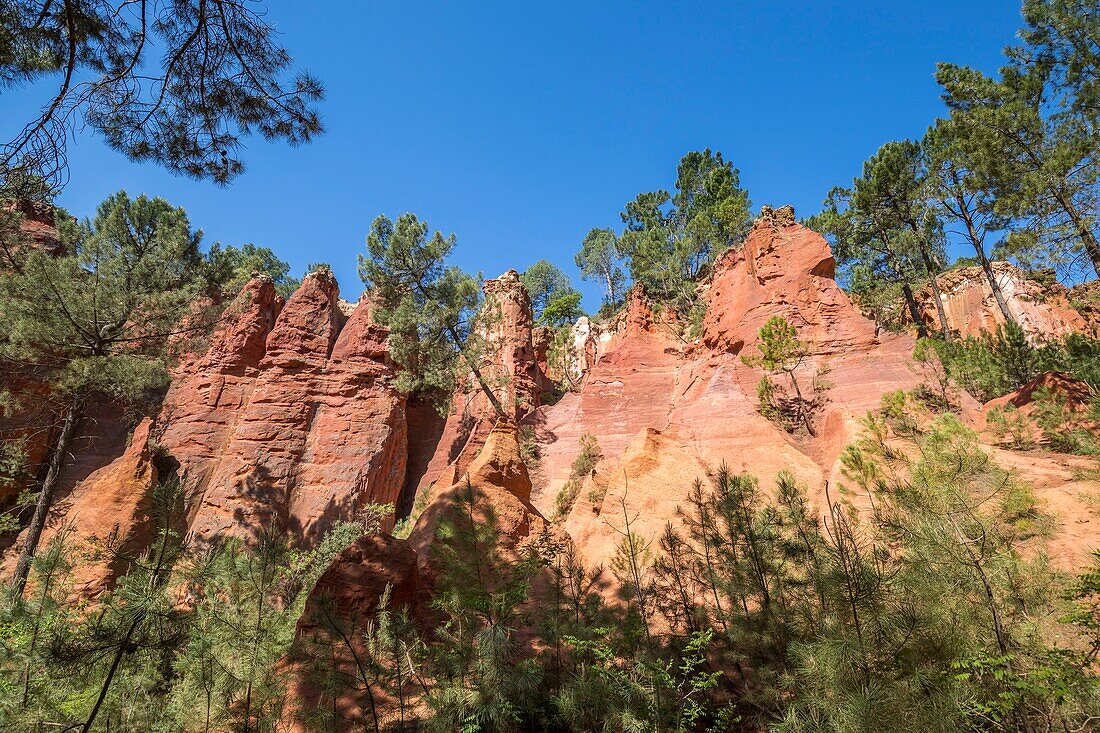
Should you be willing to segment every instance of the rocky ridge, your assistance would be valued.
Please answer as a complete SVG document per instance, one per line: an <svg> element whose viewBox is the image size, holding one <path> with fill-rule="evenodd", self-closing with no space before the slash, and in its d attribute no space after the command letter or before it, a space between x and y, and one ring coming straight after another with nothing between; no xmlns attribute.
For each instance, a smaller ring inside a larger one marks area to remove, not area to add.
<svg viewBox="0 0 1100 733"><path fill-rule="evenodd" d="M557 386L548 377L547 335L534 328L530 300L515 270L485 284L486 314L478 326L495 365L487 377L509 414L502 423L471 379L454 395L447 416L396 391L386 329L373 320L369 301L347 305L330 273L313 273L285 304L267 279L255 277L235 300L206 352L179 365L159 416L129 436L128 423L109 409L83 427L81 461L67 467L56 520L76 516L81 542L112 534L140 547L149 490L158 478L146 455L155 441L186 489L186 529L199 544L233 536L248 539L272 527L307 548L336 521L351 519L368 503L394 503L403 517L416 503L419 513L408 542L364 545L342 561L350 567L390 562L370 558L401 556L400 567L416 557L418 584L430 579L429 548L440 518L469 490L488 503L517 544L561 532L549 522L558 492L572 479L582 484L560 528L590 565L607 564L623 520L651 540L675 514L695 480L707 481L724 461L733 472L750 471L768 488L780 470L790 470L820 507L826 484L842 484L839 454L860 432L860 420L889 391L912 388L923 379L912 367L912 337L882 332L861 315L835 280L835 261L823 237L796 223L792 209L766 209L743 245L724 253L714 265L700 339L687 343L659 317L639 289L632 291L627 308L608 325L580 319L564 359L573 389L551 405L543 397ZM741 358L754 353L759 326L777 314L792 323L810 350L796 375L815 395L814 434L793 434L761 415L755 390L762 373ZM600 455L589 476L572 477L572 466L585 435L595 436ZM85 592L93 595L108 587L118 569L98 568L86 581ZM965 314L973 286L964 272L949 291L963 303L948 312ZM123 492L95 488L105 475ZM1056 318L1039 307L1032 322ZM1067 312L1062 322L1082 329ZM1050 479L1051 492L1066 481Z"/></svg>

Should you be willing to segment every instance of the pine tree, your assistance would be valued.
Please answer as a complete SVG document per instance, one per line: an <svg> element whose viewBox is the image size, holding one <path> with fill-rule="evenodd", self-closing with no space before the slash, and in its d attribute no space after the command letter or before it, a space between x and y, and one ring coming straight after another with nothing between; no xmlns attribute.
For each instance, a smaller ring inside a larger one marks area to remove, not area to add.
<svg viewBox="0 0 1100 733"><path fill-rule="evenodd" d="M923 155L927 158L928 175L926 181L928 193L943 216L958 223L963 237L973 248L1000 311L1006 323L1015 323L1015 319L1009 308L1000 282L993 270L987 253L986 240L990 233L1004 228L1006 221L996 213L996 198L993 192L981 186L966 155L966 145L960 145L956 136L961 133L951 120L940 120L929 130L922 142Z"/></svg>
<svg viewBox="0 0 1100 733"><path fill-rule="evenodd" d="M384 216L375 218L367 242L368 256L359 255L359 275L377 303L379 321L391 329L391 352L401 368L398 386L406 392L421 391L433 397L442 407L453 392L459 376L459 362L469 370L499 417L507 415L504 408L481 370L481 347L474 323L479 308L480 292L476 281L456 267L444 264L456 245L454 234L445 237L438 231L428 238L428 224L407 212L395 222Z"/></svg>
<svg viewBox="0 0 1100 733"><path fill-rule="evenodd" d="M1025 3L1025 17L1031 26L1022 33L1029 45L1007 49L1008 63L1000 69L999 80L970 67L940 63L937 73L957 136L980 186L993 192L997 213L1024 225L1015 227L1002 249L1029 264L1052 265L1071 275L1077 271L1076 260L1083 253L1094 272L1100 274L1100 244L1096 232L1096 191L1100 173L1094 153L1097 118L1090 101L1095 86L1087 66L1088 47L1099 35L1095 9L1086 5L1036 1ZM1076 44L1072 54L1065 49Z"/></svg>
<svg viewBox="0 0 1100 733"><path fill-rule="evenodd" d="M782 408L776 404L775 388L767 374L783 374L787 376L793 393L793 410L795 421L800 422L810 436L817 435L812 420L812 403L803 396L796 373L808 354L807 345L800 340L796 329L780 316L773 316L759 329L758 355L743 356L742 360L748 365L762 368L766 373L758 390L762 400L762 409L772 408L782 412Z"/></svg>
<svg viewBox="0 0 1100 733"><path fill-rule="evenodd" d="M0 328L0 357L39 369L51 382L53 397L60 403L59 433L11 585L12 595L21 595L60 475L88 400L97 395L126 404L147 404L166 383L170 340L205 330L212 323L212 315L194 312L193 303L206 286L197 235L192 231L185 212L161 199L131 198L121 191L102 202L93 220L80 223L59 219L59 233L67 252L57 257L35 250L23 250L15 268L0 275L0 307L6 315Z"/></svg>
<svg viewBox="0 0 1100 733"><path fill-rule="evenodd" d="M6 86L22 86L49 79L57 91L0 152L0 178L37 176L59 187L66 179L66 143L72 132L85 124L100 133L109 145L134 161L154 161L174 172L224 183L242 173L244 140L253 134L295 145L306 142L323 130L314 104L324 96L321 83L307 73L290 74L291 57L278 43L263 6L204 0L155 4L55 2L47 0L7 3L2 10L4 33L0 43L0 81Z"/></svg>

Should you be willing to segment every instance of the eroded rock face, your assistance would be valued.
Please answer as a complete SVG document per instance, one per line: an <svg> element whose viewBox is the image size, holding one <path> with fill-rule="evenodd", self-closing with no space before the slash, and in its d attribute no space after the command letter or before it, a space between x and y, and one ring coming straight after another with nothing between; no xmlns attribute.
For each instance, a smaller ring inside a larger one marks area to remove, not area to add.
<svg viewBox="0 0 1100 733"><path fill-rule="evenodd" d="M55 502L39 543L41 551L64 529L67 549L80 559L76 564L70 579L73 594L92 599L110 588L119 575L125 572L129 561L137 557L146 547L154 529L149 512L158 474L152 460L150 441L152 421L146 417L134 430L128 446L124 445L126 434L104 436L93 444L87 434L77 439L74 454L84 449L84 459L69 466L62 477ZM14 570L25 531L4 558L3 573L7 578ZM112 454L118 455L114 459L85 473L82 469Z"/></svg>
<svg viewBox="0 0 1100 733"><path fill-rule="evenodd" d="M184 363L176 372L164 402L159 420L159 442L181 463L188 485L200 491L209 483L210 474L223 454L242 410L247 404L259 373L260 364L266 352L266 341L284 304L271 281L265 278L253 278L226 311L225 326L212 335L207 353Z"/></svg>
<svg viewBox="0 0 1100 733"><path fill-rule="evenodd" d="M542 394L555 386L542 369L545 359L537 349L530 298L517 272L510 269L499 278L485 281L485 315L479 324L488 354L493 355L484 361L491 365L483 371L487 381L504 408L509 419L518 420L525 417L541 404ZM448 486L464 473L483 445L496 419L496 413L471 376L452 398L451 408L436 449L417 485L420 492L430 485Z"/></svg>
<svg viewBox="0 0 1100 733"><path fill-rule="evenodd" d="M437 621L428 605L437 571L432 550L441 523L449 520L460 526L467 522L493 523L500 533L500 555L515 561L524 551L542 547L536 543L553 543L556 547L567 541L563 533L548 523L529 501L531 484L527 469L520 456L517 426L505 420L491 431L482 448L458 482L443 491L434 491L406 541L383 535L362 538L338 555L310 593L302 619L298 622L293 650L281 665L289 676L288 703L283 722L290 731L306 731L305 712L318 706L337 711L336 731L373 729L375 714L383 725L396 715L397 701L388 697L391 691L376 687L373 692L376 705L374 711L357 683L326 690L311 673L311 660L319 660L326 670L334 665L350 680L357 681L356 657L367 659L363 631L374 621L388 588L387 609L404 612L425 634ZM418 691L410 684L411 697Z"/></svg>
<svg viewBox="0 0 1100 733"><path fill-rule="evenodd" d="M31 201L21 200L2 204L4 209L16 213L21 217L20 226L20 239L24 245L55 255L61 254L63 250L58 234L55 221L55 216L58 210L54 207L46 204L38 204Z"/></svg>
<svg viewBox="0 0 1100 733"><path fill-rule="evenodd" d="M162 443L180 463L192 508L190 527L197 540L210 541L229 536L251 537L268 527L288 532L305 546L311 545L337 520L350 518L367 502L396 503L405 479L406 437L404 399L392 386L394 367L386 346L387 330L372 322L370 307L363 304L346 317L338 302L338 288L330 273L312 273L281 310L270 283L255 279L245 290L237 317L212 340L211 351L188 372L178 377L164 405Z"/></svg>
<svg viewBox="0 0 1100 733"><path fill-rule="evenodd" d="M481 449L465 470L448 488L432 490L427 506L418 518L409 536L409 543L430 569L431 563L431 547L435 540L437 529L444 520L468 521L464 504L472 506L475 521L494 523L500 533L502 551L517 553L523 547L547 537L561 537L560 531L553 527L531 503L532 484L527 468L520 455L518 426L503 420L490 431Z"/></svg>
<svg viewBox="0 0 1100 733"><path fill-rule="evenodd" d="M788 216L775 214L758 219L743 245L730 249L716 260L704 325L703 341L710 349L738 353L746 346L755 342L759 330L770 317L781 316L798 329L800 338L809 342L818 354L869 347L876 343L876 328L872 322L859 316L849 298L835 282L835 260L825 239L814 231L793 222L793 210Z"/></svg>
<svg viewBox="0 0 1100 733"><path fill-rule="evenodd" d="M839 458L844 446L858 435L859 421L889 391L915 387L921 377L910 369L913 339L896 335L877 336L874 324L862 316L833 280L834 262L824 238L793 222L793 211L779 210L759 219L743 247L720 256L709 292L702 344L686 344L654 314L644 298L633 296L618 330L586 373L582 389L531 415L541 456L532 501L544 514L553 511L555 497L568 480L584 434L595 437L601 454L595 475L583 486L565 525L590 565L607 564L619 536L612 527L623 530L626 517L634 517L646 540L656 542L667 521L675 521L675 507L683 506L696 478L706 483L723 462L732 472L756 474L765 490L771 490L777 473L787 469L806 487L809 496L823 504L825 484L841 479ZM819 385L820 407L813 416L817 435L791 434L760 414L756 388L762 372L743 363L741 355L754 353L759 327L776 314L794 325L811 353L796 372L803 390L810 394ZM607 490L598 507L588 497Z"/></svg>
<svg viewBox="0 0 1100 733"><path fill-rule="evenodd" d="M0 384L18 399L13 403L0 408L0 441L5 445L19 444L22 450L23 470L13 480L0 482L0 507L13 500L27 485L26 477L36 475L48 460L57 434L62 407L52 399L49 381L37 368L27 365L6 365ZM55 208L24 200L0 203L0 210L11 212L20 217L18 238L13 249L29 248L41 250L51 255L59 255L63 250L55 225ZM5 258L0 257L0 271L10 265Z"/></svg>
<svg viewBox="0 0 1100 733"><path fill-rule="evenodd" d="M1069 303L1067 289L1059 284L1042 284L1027 278L1025 273L1008 262L992 262L992 267L1013 319L1030 337L1047 339L1063 337L1071 333L1086 333L1090 330L1084 318ZM984 271L977 266L952 269L936 278L944 298L944 307L949 329L965 337L993 332L1006 321L997 303ZM940 327L931 286L925 286L916 295L926 326L932 331L938 331Z"/></svg>

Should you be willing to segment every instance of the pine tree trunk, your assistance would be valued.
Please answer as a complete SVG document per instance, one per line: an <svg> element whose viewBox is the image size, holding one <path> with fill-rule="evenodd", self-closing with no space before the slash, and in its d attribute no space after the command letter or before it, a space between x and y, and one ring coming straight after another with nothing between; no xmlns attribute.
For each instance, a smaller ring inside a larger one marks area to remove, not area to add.
<svg viewBox="0 0 1100 733"><path fill-rule="evenodd" d="M957 216L963 220L967 231L967 236L975 250L981 266L986 276L999 308L1007 323L1017 323L1008 308L1003 292L984 249L982 239L978 234L970 209L963 195L958 188L961 186L956 175L955 179L954 197L957 209Z"/></svg>
<svg viewBox="0 0 1100 733"><path fill-rule="evenodd" d="M129 647L132 638L138 627L145 618L145 612L139 612L128 628L126 633L117 648L107 675L101 687L95 703L87 719L81 729L82 733L90 733L99 711L112 685L119 666Z"/></svg>
<svg viewBox="0 0 1100 733"><path fill-rule="evenodd" d="M1015 324L1016 322L1007 305L1007 303L999 282L989 260L986 256L983 248L977 241L972 240L983 270L986 276L1000 310L1007 323Z"/></svg>
<svg viewBox="0 0 1100 733"><path fill-rule="evenodd" d="M925 246L922 244L919 249L928 275L930 279L930 283L936 307L941 332L945 340L950 340L950 331L943 303L942 296L937 280L938 270Z"/></svg>
<svg viewBox="0 0 1100 733"><path fill-rule="evenodd" d="M58 483L61 470L82 411L83 401L81 397L74 397L66 410L63 426L52 456L47 474L44 481L12 581L10 591L11 599L16 600L22 597L36 551L51 507Z"/></svg>
<svg viewBox="0 0 1100 733"><path fill-rule="evenodd" d="M508 418L501 402L495 395L472 359L466 353L463 347L462 342L456 330L448 325L448 330L451 337L466 363L478 382L481 389L488 399L497 414L498 418Z"/></svg>
<svg viewBox="0 0 1100 733"><path fill-rule="evenodd" d="M910 284L907 280L902 280L902 291L909 310L910 316L915 324L920 338L927 338L929 334L923 320L921 313Z"/></svg>
<svg viewBox="0 0 1100 733"><path fill-rule="evenodd" d="M1100 243L1085 222L1079 211L1069 198L1059 195L1058 200L1070 218L1082 242L1086 253L1089 258L1095 273L1100 277Z"/></svg>

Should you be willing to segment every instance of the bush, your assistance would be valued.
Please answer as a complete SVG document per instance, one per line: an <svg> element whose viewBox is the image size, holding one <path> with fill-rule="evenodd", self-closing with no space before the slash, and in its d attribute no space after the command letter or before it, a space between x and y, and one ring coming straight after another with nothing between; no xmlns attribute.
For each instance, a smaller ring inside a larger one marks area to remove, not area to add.
<svg viewBox="0 0 1100 733"><path fill-rule="evenodd" d="M917 343L922 352L930 348L936 352L948 376L956 383L976 398L984 402L1020 388L1046 371L1061 371L1086 382L1094 389L1100 388L1100 341L1074 333L1059 341L1052 341L1035 344L1029 342L1024 331L1014 324L1007 324L994 332L952 341L930 338Z"/></svg>
<svg viewBox="0 0 1100 733"><path fill-rule="evenodd" d="M581 450L572 463L570 475L555 499L556 518L560 520L567 516L573 505L584 481L596 466L601 456L599 444L595 437L587 433L582 435L579 442Z"/></svg>
<svg viewBox="0 0 1100 733"><path fill-rule="evenodd" d="M986 418L987 429L995 438L998 444L1004 445L1016 450L1027 450L1035 447L1034 427L1026 415L1021 412L1012 404L1002 406L998 406L988 411Z"/></svg>

